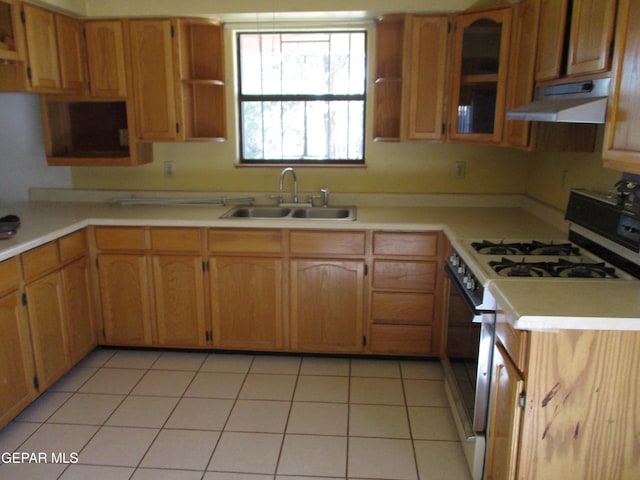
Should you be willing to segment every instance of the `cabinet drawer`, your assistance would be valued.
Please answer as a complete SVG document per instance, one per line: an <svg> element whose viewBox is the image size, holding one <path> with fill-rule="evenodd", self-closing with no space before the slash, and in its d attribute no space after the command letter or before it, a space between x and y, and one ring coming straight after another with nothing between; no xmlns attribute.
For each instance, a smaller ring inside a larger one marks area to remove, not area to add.
<svg viewBox="0 0 640 480"><path fill-rule="evenodd" d="M396 354L400 355L409 354L414 354L425 355L431 353L432 335L432 328L429 326L423 326L409 325L405 326L395 325L372 325L370 342L371 350L375 353Z"/></svg>
<svg viewBox="0 0 640 480"><path fill-rule="evenodd" d="M528 335L527 331L514 329L510 323L500 318L500 314L497 315L495 330L497 338L504 347L512 361L521 372L524 372L525 368L527 349Z"/></svg>
<svg viewBox="0 0 640 480"><path fill-rule="evenodd" d="M372 318L374 323L387 324L431 324L433 319L434 303L434 294L375 292L374 292L372 296Z"/></svg>
<svg viewBox="0 0 640 480"><path fill-rule="evenodd" d="M58 239L61 262L66 262L68 261L86 254L87 250L86 230L81 230Z"/></svg>
<svg viewBox="0 0 640 480"><path fill-rule="evenodd" d="M201 250L201 230L198 228L151 228L151 246L153 251L181 252L190 253L199 253Z"/></svg>
<svg viewBox="0 0 640 480"><path fill-rule="evenodd" d="M359 255L364 255L365 251L365 232L321 231L292 231L290 234L290 252L294 254Z"/></svg>
<svg viewBox="0 0 640 480"><path fill-rule="evenodd" d="M21 258L24 276L26 281L28 281L38 276L59 266L60 262L57 242L53 241L22 254Z"/></svg>
<svg viewBox="0 0 640 480"><path fill-rule="evenodd" d="M147 246L145 232L142 227L99 227L95 229L96 242L97 248L101 250L144 250Z"/></svg>
<svg viewBox="0 0 640 480"><path fill-rule="evenodd" d="M437 273L437 262L415 262L384 260L375 260L373 270L373 287L377 288L401 290L409 290L432 291L435 289Z"/></svg>
<svg viewBox="0 0 640 480"><path fill-rule="evenodd" d="M19 272L17 259L15 257L10 259L0 262L0 296L19 287Z"/></svg>
<svg viewBox="0 0 640 480"><path fill-rule="evenodd" d="M224 230L209 230L208 237L208 248L210 252L233 253L281 253L282 247L282 235L280 230L236 229L226 229Z"/></svg>
<svg viewBox="0 0 640 480"><path fill-rule="evenodd" d="M373 254L378 255L424 256L433 256L437 255L438 233L412 233L390 232L375 232L373 240Z"/></svg>

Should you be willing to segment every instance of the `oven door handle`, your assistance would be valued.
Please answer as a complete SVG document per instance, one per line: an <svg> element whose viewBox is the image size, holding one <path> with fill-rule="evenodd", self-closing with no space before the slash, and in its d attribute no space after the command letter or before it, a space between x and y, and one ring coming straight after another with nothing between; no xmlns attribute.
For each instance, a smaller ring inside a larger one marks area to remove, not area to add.
<svg viewBox="0 0 640 480"><path fill-rule="evenodd" d="M495 313L491 310L478 309L468 294L464 286L461 281L455 273L450 265L447 262L444 267L445 271L449 277L452 281L452 285L457 289L469 310L473 313L474 317L473 322L476 323L482 323L482 315L485 313Z"/></svg>

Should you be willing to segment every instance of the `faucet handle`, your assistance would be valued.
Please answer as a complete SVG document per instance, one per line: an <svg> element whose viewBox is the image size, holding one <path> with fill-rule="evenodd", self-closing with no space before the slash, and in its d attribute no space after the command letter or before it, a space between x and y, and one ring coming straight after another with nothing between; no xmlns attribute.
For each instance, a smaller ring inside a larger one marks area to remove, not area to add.
<svg viewBox="0 0 640 480"><path fill-rule="evenodd" d="M283 195L280 195L275 194L267 196L269 197L267 198L271 199L276 199L279 206L283 201Z"/></svg>
<svg viewBox="0 0 640 480"><path fill-rule="evenodd" d="M323 196L318 194L319 195L309 195L307 201L307 202L313 206L315 200L319 200L323 198Z"/></svg>
<svg viewBox="0 0 640 480"><path fill-rule="evenodd" d="M329 196L330 192L329 189L325 188L321 188L320 191L322 195L323 205L323 207L328 207L329 201Z"/></svg>

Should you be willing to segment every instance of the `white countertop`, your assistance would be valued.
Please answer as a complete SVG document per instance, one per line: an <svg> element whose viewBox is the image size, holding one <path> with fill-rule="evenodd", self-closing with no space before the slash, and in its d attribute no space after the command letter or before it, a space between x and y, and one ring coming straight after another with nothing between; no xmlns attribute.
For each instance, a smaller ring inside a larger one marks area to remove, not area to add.
<svg viewBox="0 0 640 480"><path fill-rule="evenodd" d="M476 238L530 238L543 239L566 238L566 234L522 208L512 207L425 206L417 207L396 206L392 207L358 206L356 221L219 219L231 206L152 206L146 205L124 206L101 202L63 202L31 201L0 208L0 216L13 213L21 217L22 225L15 237L0 241L0 261L8 258L89 225L178 226L263 228L348 229L427 230L443 230L454 245L461 239ZM579 329L640 330L640 281L565 280L561 279L542 282L524 279L497 279L488 281L488 287L497 299L502 312L516 328L538 330Z"/></svg>

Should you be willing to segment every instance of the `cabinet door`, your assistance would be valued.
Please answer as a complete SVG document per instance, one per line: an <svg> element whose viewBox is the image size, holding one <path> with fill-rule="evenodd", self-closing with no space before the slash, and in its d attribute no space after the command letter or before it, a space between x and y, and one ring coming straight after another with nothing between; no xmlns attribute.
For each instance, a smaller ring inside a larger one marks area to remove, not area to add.
<svg viewBox="0 0 640 480"><path fill-rule="evenodd" d="M538 47L536 63L536 72L535 77L536 81L540 81L552 79L560 77L562 71L563 53L563 49L565 38L565 31L567 27L567 17L569 0L542 0L540 7L540 18L538 40Z"/></svg>
<svg viewBox="0 0 640 480"><path fill-rule="evenodd" d="M408 72L404 77L409 79L406 103L407 125L407 139L439 140L443 135L446 61L447 55L447 43L449 22L447 16L419 16L411 18L410 29Z"/></svg>
<svg viewBox="0 0 640 480"><path fill-rule="evenodd" d="M85 23L85 29L87 56L91 95L99 97L126 97L126 73L122 23L118 20L108 20L106 21L90 21Z"/></svg>
<svg viewBox="0 0 640 480"><path fill-rule="evenodd" d="M28 56L32 87L36 90L41 89L59 89L61 85L57 49L54 13L25 3L23 7L25 18L25 29L28 51Z"/></svg>
<svg viewBox="0 0 640 480"><path fill-rule="evenodd" d="M573 0L571 28L567 70L567 75L576 75L601 72L609 70L610 60L610 53L616 16L616 8L617 0Z"/></svg>
<svg viewBox="0 0 640 480"><path fill-rule="evenodd" d="M176 100L174 74L174 51L173 26L171 20L131 20L130 25L130 58L133 76L134 95L136 108L136 125L139 140L175 140L178 135L178 121L176 113Z"/></svg>
<svg viewBox="0 0 640 480"><path fill-rule="evenodd" d="M640 65L640 5L636 2L629 0L621 0L619 8L616 35L616 47L613 64L612 88L609 103L603 150L604 163L607 167L622 171L640 174L640 93L638 89Z"/></svg>
<svg viewBox="0 0 640 480"><path fill-rule="evenodd" d="M348 352L356 353L363 349L363 316L364 262L355 260L291 260L291 319L292 349L302 351L312 351L329 353Z"/></svg>
<svg viewBox="0 0 640 480"><path fill-rule="evenodd" d="M211 283L210 281L214 346L222 348L271 350L283 348L282 283L282 263L280 259L270 258L235 257L219 257L210 259Z"/></svg>
<svg viewBox="0 0 640 480"><path fill-rule="evenodd" d="M19 292L15 292L0 298L0 429L30 402L34 395L32 384L33 380L32 352L26 323L23 313L23 308Z"/></svg>
<svg viewBox="0 0 640 480"><path fill-rule="evenodd" d="M24 46L24 33L21 27L18 0L2 0L0 3L0 58L11 62L24 61L25 57Z"/></svg>
<svg viewBox="0 0 640 480"><path fill-rule="evenodd" d="M144 255L107 254L98 256L100 287L103 317L104 339L106 344L133 345L148 345L152 342L150 293L147 276L147 262Z"/></svg>
<svg viewBox="0 0 640 480"><path fill-rule="evenodd" d="M91 307L89 283L89 275L87 259L83 257L64 267L62 271L63 286L67 318L67 326L69 334L69 342L71 362L75 364L95 348L96 344L96 335Z"/></svg>
<svg viewBox="0 0 640 480"><path fill-rule="evenodd" d="M503 8L489 11L458 15L457 19L453 57L454 69L450 115L450 138L454 140L494 143L502 141L508 65L509 44L510 40L511 8Z"/></svg>
<svg viewBox="0 0 640 480"><path fill-rule="evenodd" d="M204 300L203 263L202 258L198 256L177 256L164 255L153 257L153 270L157 329L158 335L157 344L161 346L184 347L206 346L206 326Z"/></svg>
<svg viewBox="0 0 640 480"><path fill-rule="evenodd" d="M70 366L70 361L68 343L68 335L66 325L66 312L64 308L64 298L61 273L58 271L41 278L26 286L29 321L32 337L34 356L40 391L47 388L66 372Z"/></svg>
<svg viewBox="0 0 640 480"><path fill-rule="evenodd" d="M534 93L535 59L538 35L538 29L540 18L540 2L536 0L531 0L514 5L513 33L509 69L509 79L506 110L508 111L532 101ZM518 121L506 121L505 142L511 146L525 148L529 146L530 140L530 122Z"/></svg>
<svg viewBox="0 0 640 480"><path fill-rule="evenodd" d="M82 40L82 26L80 21L61 15L55 15L56 33L59 65L61 84L61 88L67 92L81 93L85 87L85 69L84 54Z"/></svg>
<svg viewBox="0 0 640 480"><path fill-rule="evenodd" d="M512 480L516 478L516 471L522 409L520 405L520 396L523 391L524 382L520 374L500 344L496 344L493 354L493 367L492 386L487 445L486 474L487 480Z"/></svg>

